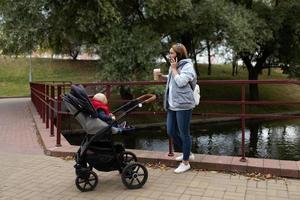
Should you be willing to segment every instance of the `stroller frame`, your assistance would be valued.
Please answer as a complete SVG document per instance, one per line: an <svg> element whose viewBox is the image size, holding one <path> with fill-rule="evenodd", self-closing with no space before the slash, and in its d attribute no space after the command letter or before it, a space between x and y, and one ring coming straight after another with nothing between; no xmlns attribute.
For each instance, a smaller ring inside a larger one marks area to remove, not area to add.
<svg viewBox="0 0 300 200"><path fill-rule="evenodd" d="M81 124L87 133L80 146L75 156L75 160L76 164L74 165L76 177L75 182L77 188L83 192L94 190L98 183L98 175L92 170L94 169L106 172L118 170L121 175L122 183L129 189L137 189L143 187L148 178L148 172L146 168L143 164L137 162L137 157L133 152L127 151L125 149L122 145L113 143L112 136L111 127L130 112L138 107L142 107L143 104L149 103L155 100L156 96L152 94L146 94L132 100L115 110L114 113L122 112L112 124L108 125L97 118L95 118L95 111L89 100L89 99L82 85L77 86L73 85L72 84L70 93L63 96L63 99L68 109L79 122L82 122L82 117L85 117L87 124ZM89 124L97 124L93 129L90 129L84 125ZM88 131L96 129L98 127L102 130L92 131ZM89 132L95 132L95 134L89 134Z"/></svg>

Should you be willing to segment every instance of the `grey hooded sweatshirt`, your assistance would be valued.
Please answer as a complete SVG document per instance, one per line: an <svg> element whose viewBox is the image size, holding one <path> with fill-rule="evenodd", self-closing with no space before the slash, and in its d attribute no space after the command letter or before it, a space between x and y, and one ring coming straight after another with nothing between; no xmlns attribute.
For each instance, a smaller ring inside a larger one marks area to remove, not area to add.
<svg viewBox="0 0 300 200"><path fill-rule="evenodd" d="M172 75L170 66L169 71L166 87L164 101L164 109L167 110L177 111L182 110L189 110L194 108L195 107L195 103L193 95L193 87L194 89L197 82L197 77L191 59L183 59L178 62L178 75L174 76Z"/></svg>

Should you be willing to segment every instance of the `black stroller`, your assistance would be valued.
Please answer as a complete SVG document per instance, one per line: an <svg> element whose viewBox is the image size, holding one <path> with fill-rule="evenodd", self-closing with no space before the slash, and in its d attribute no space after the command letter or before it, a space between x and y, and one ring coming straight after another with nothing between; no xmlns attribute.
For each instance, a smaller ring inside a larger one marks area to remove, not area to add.
<svg viewBox="0 0 300 200"><path fill-rule="evenodd" d="M121 113L117 118L113 124L109 125L97 118L97 113L90 101L82 85L72 85L70 93L64 95L63 100L70 113L75 117L87 134L82 142L78 151L75 157L76 164L75 165L76 178L75 182L78 189L83 192L90 191L96 187L98 183L98 175L92 170L94 168L99 171L109 172L108 171L118 170L121 175L122 181L125 186L130 189L134 189L141 188L146 183L148 176L148 172L146 168L143 164L137 162L137 158L135 154L125 150L123 146L119 144L114 144L112 137L111 127L127 114L143 104L152 102L156 99L156 95L148 94L144 95L129 102L114 111L114 113L120 112Z"/></svg>

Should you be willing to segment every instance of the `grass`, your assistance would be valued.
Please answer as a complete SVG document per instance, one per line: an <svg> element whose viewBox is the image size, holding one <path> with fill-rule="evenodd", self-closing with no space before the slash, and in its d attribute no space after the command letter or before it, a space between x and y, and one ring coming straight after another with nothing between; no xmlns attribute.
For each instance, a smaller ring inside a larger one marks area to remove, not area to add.
<svg viewBox="0 0 300 200"><path fill-rule="evenodd" d="M61 81L84 82L91 82L97 80L96 72L97 72L96 61L83 61L61 60L51 59L34 58L32 61L32 81ZM30 92L29 89L29 58L18 58L0 57L0 97L7 96L28 96Z"/></svg>
<svg viewBox="0 0 300 200"><path fill-rule="evenodd" d="M83 82L93 82L101 80L99 75L102 69L97 66L97 61L80 61L52 59L34 58L32 60L32 73L33 81L69 81L78 83ZM28 79L29 69L29 59L22 57L16 58L4 57L0 57L0 97L15 96L28 96L30 92ZM300 87L297 85L261 85L259 88L261 100L283 100L300 101ZM237 80L242 79L247 80L248 73L246 69L240 66L238 70L238 75L233 77L231 74L231 65L212 65L212 75L207 75L207 65L201 64L197 66L200 73L199 80ZM239 100L240 98L240 90L239 86L230 86L210 85L208 86L202 86L201 89L202 99ZM270 107L266 106L247 106L247 112L274 112L291 111L300 110L299 106L294 106L290 107L286 106L274 106ZM220 112L235 113L241 111L239 106L210 105L200 106L196 109L203 112L208 112L213 110L213 112ZM259 77L260 80L275 79L283 80L287 79L287 75L283 74L280 69L272 69L271 76L268 76L266 69ZM161 66L162 71L166 74L168 67L166 66ZM147 78L145 76L145 80L152 80L152 71ZM158 91L157 87L153 89L151 85L153 91ZM160 85L160 93L164 90Z"/></svg>

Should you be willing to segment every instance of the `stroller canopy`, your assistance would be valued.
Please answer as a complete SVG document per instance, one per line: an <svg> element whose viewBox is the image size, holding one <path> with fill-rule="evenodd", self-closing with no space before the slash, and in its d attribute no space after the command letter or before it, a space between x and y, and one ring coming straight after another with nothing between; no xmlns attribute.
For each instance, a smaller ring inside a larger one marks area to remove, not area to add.
<svg viewBox="0 0 300 200"><path fill-rule="evenodd" d="M72 84L70 93L67 94L63 96L63 101L64 101L67 108L70 112L80 124L87 134L96 134L103 129L109 125L98 118L97 117L97 113L95 109L91 103L88 97L83 86L79 85L80 86L73 85Z"/></svg>
<svg viewBox="0 0 300 200"><path fill-rule="evenodd" d="M97 118L97 112L91 103L88 96L85 91L84 87L81 85L75 86L77 85L72 85L71 88L71 90L69 94L65 96L64 101L65 101L73 105L78 111L91 116L93 118Z"/></svg>

